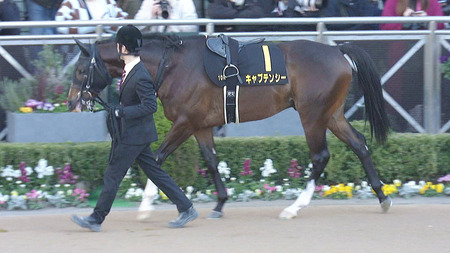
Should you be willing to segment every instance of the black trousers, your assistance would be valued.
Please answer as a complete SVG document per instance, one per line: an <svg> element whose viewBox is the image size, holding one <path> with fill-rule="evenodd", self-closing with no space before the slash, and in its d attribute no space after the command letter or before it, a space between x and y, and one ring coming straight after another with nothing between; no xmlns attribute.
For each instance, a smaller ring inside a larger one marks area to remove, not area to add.
<svg viewBox="0 0 450 253"><path fill-rule="evenodd" d="M147 176L160 190L164 192L169 199L176 205L179 212L183 212L190 208L192 204L172 178L163 170L160 167L155 160L151 149L148 144L142 145L127 145L114 142L112 144L111 156L109 164L104 174L103 182L104 182L102 190L93 213L91 215L98 223L102 223L110 211L114 200L118 191L121 182L129 169L135 160Z"/></svg>

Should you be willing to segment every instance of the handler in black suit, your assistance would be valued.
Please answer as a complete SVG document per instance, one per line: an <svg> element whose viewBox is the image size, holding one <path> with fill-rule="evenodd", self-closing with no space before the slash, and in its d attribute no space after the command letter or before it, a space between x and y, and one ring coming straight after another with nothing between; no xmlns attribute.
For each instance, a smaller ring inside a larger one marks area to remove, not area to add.
<svg viewBox="0 0 450 253"><path fill-rule="evenodd" d="M109 212L118 190L119 186L127 171L136 160L149 179L153 181L158 188L162 190L177 207L180 214L177 219L169 222L169 227L177 228L182 227L188 222L197 218L198 214L193 205L173 180L156 162L149 144L157 140L157 133L153 117L153 113L157 112L157 104L156 95L152 79L144 65L140 60L139 51L142 44L142 36L140 31L132 25L128 25L121 28L116 34L117 50L121 59L125 62L125 71L120 89L119 105L112 108L110 117L118 123L116 131L112 130L113 139L109 165L105 171L103 188L94 211L90 216L84 217L73 215L71 220L80 226L97 232L101 230L101 224Z"/></svg>

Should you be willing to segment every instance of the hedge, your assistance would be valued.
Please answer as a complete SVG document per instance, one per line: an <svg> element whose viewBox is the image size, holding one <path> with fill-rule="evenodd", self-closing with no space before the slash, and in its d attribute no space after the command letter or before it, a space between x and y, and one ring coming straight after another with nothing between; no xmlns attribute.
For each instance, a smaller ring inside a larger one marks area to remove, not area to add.
<svg viewBox="0 0 450 253"><path fill-rule="evenodd" d="M381 179L386 182L391 182L395 179L399 179L404 182L410 180L421 180L434 181L439 177L450 173L450 134L404 134L392 133L386 144L382 146L369 142L369 148ZM50 166L59 167L69 162L74 173L80 176L81 180L89 181L93 187L100 185L102 181L102 174L107 165L107 160L110 146L109 142L94 143L33 144L0 143L0 168L10 164L16 169L22 160L29 166L34 167L39 159L46 158ZM310 163L309 152L304 136L279 136L271 137L215 138L216 148L219 161L226 161L231 170L231 176L237 177L241 171L246 158L251 159L251 168L255 172L254 179L258 181L261 177L259 171L266 159L272 159L274 167L278 170L274 180L281 180L287 177L287 170L292 159L297 159L299 164L305 167ZM331 134L327 138L331 158L325 170L324 176L319 183L326 184L344 183L351 182L358 183L363 180L367 180L359 159L347 146ZM198 181L197 167L206 168L194 138L190 138L170 156L163 166L181 187L192 185ZM145 183L145 175L140 178ZM357 123L357 129L361 130ZM367 131L363 131L367 137Z"/></svg>

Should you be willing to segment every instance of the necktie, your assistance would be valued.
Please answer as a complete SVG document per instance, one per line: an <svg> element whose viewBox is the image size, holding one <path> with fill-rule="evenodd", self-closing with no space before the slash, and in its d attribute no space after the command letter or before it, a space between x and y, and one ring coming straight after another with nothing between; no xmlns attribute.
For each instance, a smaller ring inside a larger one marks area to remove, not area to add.
<svg viewBox="0 0 450 253"><path fill-rule="evenodd" d="M121 86L126 76L126 72L124 68L120 81L118 83L117 87L117 91L120 91Z"/></svg>

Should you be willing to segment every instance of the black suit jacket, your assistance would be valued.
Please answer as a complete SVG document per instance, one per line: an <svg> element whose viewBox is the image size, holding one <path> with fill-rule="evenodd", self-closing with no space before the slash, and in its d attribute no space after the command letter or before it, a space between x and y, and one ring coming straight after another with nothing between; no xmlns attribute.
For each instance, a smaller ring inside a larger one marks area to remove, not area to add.
<svg viewBox="0 0 450 253"><path fill-rule="evenodd" d="M153 117L153 113L157 112L157 101L156 94L151 76L150 75L142 62L139 62L128 74L121 86L119 98L119 102L123 107L123 116L119 119L120 123L120 139L121 143L131 145L137 145L148 144L157 140L158 138L156 128Z"/></svg>

